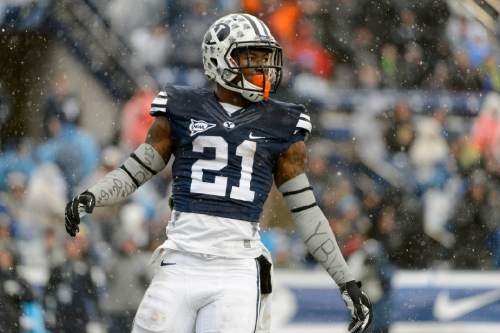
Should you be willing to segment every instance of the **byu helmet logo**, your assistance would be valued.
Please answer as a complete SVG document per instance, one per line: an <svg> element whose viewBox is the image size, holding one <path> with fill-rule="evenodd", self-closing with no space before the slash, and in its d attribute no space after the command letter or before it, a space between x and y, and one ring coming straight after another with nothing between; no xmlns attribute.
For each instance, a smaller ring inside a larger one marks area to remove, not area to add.
<svg viewBox="0 0 500 333"><path fill-rule="evenodd" d="M219 23L215 26L214 30L219 41L222 41L226 39L230 32L230 28L227 24L223 23Z"/></svg>

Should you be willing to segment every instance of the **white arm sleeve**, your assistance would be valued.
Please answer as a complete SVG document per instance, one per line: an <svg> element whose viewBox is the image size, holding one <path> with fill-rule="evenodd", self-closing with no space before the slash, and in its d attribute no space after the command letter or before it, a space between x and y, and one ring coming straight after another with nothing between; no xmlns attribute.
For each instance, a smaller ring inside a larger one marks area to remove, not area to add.
<svg viewBox="0 0 500 333"><path fill-rule="evenodd" d="M96 207L111 205L118 203L124 200L139 187L164 168L166 164L161 156L151 145L144 143L136 149L124 163L121 167L110 172L94 185L87 190L96 196Z"/></svg>
<svg viewBox="0 0 500 333"><path fill-rule="evenodd" d="M340 250L334 235L325 216L318 206L307 177L304 173L289 180L280 186L279 189L291 211L293 220L297 231L305 243L308 250L313 256L326 270L336 283L339 286L349 281L355 280Z"/></svg>

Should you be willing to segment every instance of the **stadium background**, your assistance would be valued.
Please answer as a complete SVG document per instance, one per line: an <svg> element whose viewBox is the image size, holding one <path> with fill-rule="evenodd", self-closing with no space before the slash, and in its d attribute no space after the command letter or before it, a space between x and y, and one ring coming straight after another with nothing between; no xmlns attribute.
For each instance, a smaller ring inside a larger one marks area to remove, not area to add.
<svg viewBox="0 0 500 333"><path fill-rule="evenodd" d="M315 125L309 143L308 171L313 188L347 258L376 305L374 332L500 332L500 145L500 77L498 43L500 0L423 0L419 1L389 0L280 0L113 0L99 1L1 0L0 5L0 261L0 332L16 332L17 317L24 332L54 331L54 325L64 325L63 332L124 332L120 325L132 318L152 272L147 262L151 252L164 238L164 228L170 213L167 203L171 180L167 169L118 207L99 209L86 220L77 239L67 237L62 223L65 202L97 178L116 167L141 143L152 120L148 115L149 104L159 86L170 84L206 85L201 68L200 39L212 21L226 13L245 10L265 20L283 47L286 58L283 85L277 97L306 104ZM334 287L295 235L281 197L273 189L262 219L263 241L271 251L277 268L275 332L343 332L348 317Z"/></svg>

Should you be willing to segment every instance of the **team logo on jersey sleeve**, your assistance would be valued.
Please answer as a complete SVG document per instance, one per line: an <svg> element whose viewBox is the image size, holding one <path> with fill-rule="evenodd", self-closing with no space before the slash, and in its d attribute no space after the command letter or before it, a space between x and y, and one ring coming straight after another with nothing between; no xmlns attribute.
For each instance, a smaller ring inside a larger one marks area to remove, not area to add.
<svg viewBox="0 0 500 333"><path fill-rule="evenodd" d="M191 119L191 124L189 125L189 129L191 132L190 136L194 136L195 135L206 131L216 126L216 124L208 123L207 122L203 120L199 120Z"/></svg>

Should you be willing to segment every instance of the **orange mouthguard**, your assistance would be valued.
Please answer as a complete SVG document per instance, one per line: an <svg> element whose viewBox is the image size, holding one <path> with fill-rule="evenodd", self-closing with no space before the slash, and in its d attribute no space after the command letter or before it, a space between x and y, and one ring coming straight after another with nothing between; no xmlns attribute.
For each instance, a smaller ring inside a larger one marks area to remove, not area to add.
<svg viewBox="0 0 500 333"><path fill-rule="evenodd" d="M256 75L252 75L249 79L249 82L259 87L264 88L263 95L264 100L267 100L269 97L271 86L271 84L269 80L267 75L261 74L254 74Z"/></svg>

